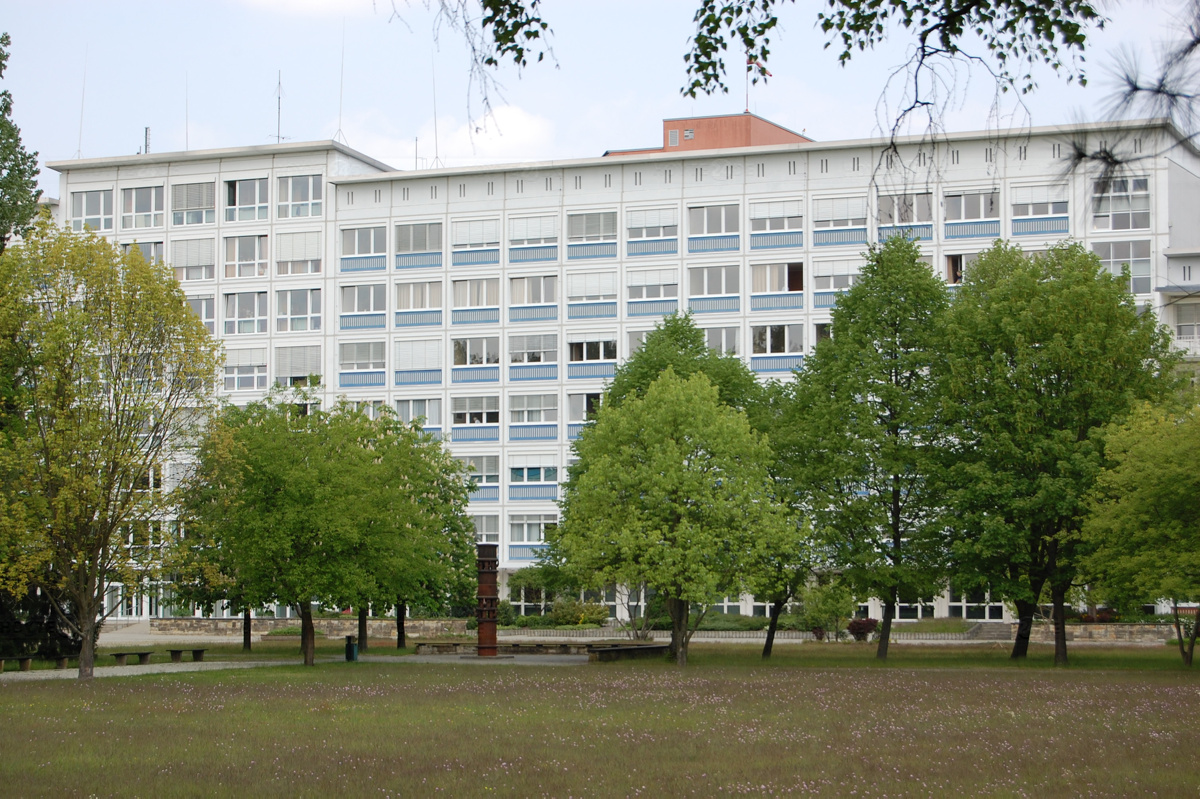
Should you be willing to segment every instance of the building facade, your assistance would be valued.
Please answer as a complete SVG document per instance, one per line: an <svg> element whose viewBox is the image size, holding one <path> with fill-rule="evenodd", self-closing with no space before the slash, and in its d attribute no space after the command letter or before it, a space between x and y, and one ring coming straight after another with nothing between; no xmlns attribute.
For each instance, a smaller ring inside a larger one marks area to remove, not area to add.
<svg viewBox="0 0 1200 799"><path fill-rule="evenodd" d="M499 544L502 574L536 561L571 457L571 446L617 366L667 312L690 311L714 348L739 355L761 378L786 380L828 328L836 297L856 280L867 245L899 232L917 240L932 270L954 285L974 256L1002 237L1034 252L1065 239L1082 241L1117 275L1128 264L1131 292L1175 331L1179 347L1200 357L1200 155L1163 121L1035 129L1008 136L980 132L901 141L894 152L877 139L822 143L739 116L664 122L663 148L575 160L400 172L333 141L52 162L61 177L59 221L77 230L88 228L171 264L192 308L226 348L222 393L237 405L263 397L270 384L299 385L318 374L320 395L394 410L405 420L421 418L476 475L470 508L480 541ZM1002 604L950 591L925 606L903 605L898 615L1004 619ZM1069 159L1079 149L1116 152L1130 161L1125 173L1103 183ZM749 614L762 609L747 597L728 599L722 609ZM127 609L133 616L166 613L147 600ZM714 132L712 149L695 149L698 130ZM769 132L773 143L757 144L739 130Z"/></svg>

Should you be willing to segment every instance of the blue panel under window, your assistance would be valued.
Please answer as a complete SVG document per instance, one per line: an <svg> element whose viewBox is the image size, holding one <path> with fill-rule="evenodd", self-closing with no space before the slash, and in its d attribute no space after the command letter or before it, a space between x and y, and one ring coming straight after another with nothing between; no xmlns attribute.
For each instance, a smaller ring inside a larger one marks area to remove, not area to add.
<svg viewBox="0 0 1200 799"><path fill-rule="evenodd" d="M740 250L740 237L736 234L730 235L704 236L692 236L688 238L688 253L701 253L735 251Z"/></svg>
<svg viewBox="0 0 1200 799"><path fill-rule="evenodd" d="M558 250L557 245L543 245L545 246L522 247L510 247L508 251L508 261L512 264L517 264L552 261L556 261L558 257Z"/></svg>
<svg viewBox="0 0 1200 799"><path fill-rule="evenodd" d="M415 385L422 385L441 384L442 380L442 369L424 369L422 370L396 370L394 376L396 386Z"/></svg>
<svg viewBox="0 0 1200 799"><path fill-rule="evenodd" d="M510 306L509 317L510 322L553 321L558 319L558 307L554 305L536 305L532 306Z"/></svg>
<svg viewBox="0 0 1200 799"><path fill-rule="evenodd" d="M631 257L661 255L673 255L678 253L678 239L670 239L646 240L632 240L627 242L627 255Z"/></svg>
<svg viewBox="0 0 1200 799"><path fill-rule="evenodd" d="M442 310L420 310L418 311L397 311L395 314L395 323L396 327L434 326L442 324Z"/></svg>
<svg viewBox="0 0 1200 799"><path fill-rule="evenodd" d="M740 296L725 296L723 297L697 297L689 299L689 310L695 313L736 312L740 311Z"/></svg>
<svg viewBox="0 0 1200 799"><path fill-rule="evenodd" d="M540 544L511 544L509 547L509 560L514 561L531 561L539 559L546 550L546 545Z"/></svg>
<svg viewBox="0 0 1200 799"><path fill-rule="evenodd" d="M466 383L499 382L499 366L464 366L452 368L451 383Z"/></svg>
<svg viewBox="0 0 1200 799"><path fill-rule="evenodd" d="M499 322L499 308L473 308L471 309L458 309L452 310L451 323L455 325L466 324L495 324Z"/></svg>
<svg viewBox="0 0 1200 799"><path fill-rule="evenodd" d="M803 231L779 231L773 232L754 233L750 234L750 250L764 249L795 248L803 247Z"/></svg>
<svg viewBox="0 0 1200 799"><path fill-rule="evenodd" d="M611 378L615 376L615 363L609 362L602 363L574 363L568 364L568 379Z"/></svg>
<svg viewBox="0 0 1200 799"><path fill-rule="evenodd" d="M518 484L509 486L509 499L514 501L529 500L554 501L558 499L558 484Z"/></svg>
<svg viewBox="0 0 1200 799"><path fill-rule="evenodd" d="M617 257L617 243L613 242L601 242L574 244L569 244L567 250L567 260L599 259Z"/></svg>
<svg viewBox="0 0 1200 799"><path fill-rule="evenodd" d="M751 295L750 302L750 311L761 311L801 309L805 306L803 292L789 292L772 294Z"/></svg>
<svg viewBox="0 0 1200 799"><path fill-rule="evenodd" d="M1069 233L1069 216L1050 217L1027 219L1012 219L1012 232L1013 236L1024 235L1064 235Z"/></svg>
<svg viewBox="0 0 1200 799"><path fill-rule="evenodd" d="M509 441L533 441L558 440L558 424L523 424L509 426Z"/></svg>
<svg viewBox="0 0 1200 799"><path fill-rule="evenodd" d="M343 256L340 261L340 272L354 272L386 270L387 266L387 260L385 255L370 255L366 256Z"/></svg>
<svg viewBox="0 0 1200 799"><path fill-rule="evenodd" d="M816 230L813 234L813 246L821 246L854 245L867 244L867 228L862 228L853 228L829 230Z"/></svg>
<svg viewBox="0 0 1200 799"><path fill-rule="evenodd" d="M497 264L500 262L500 251L497 247L493 249L465 250L454 251L452 254L452 266L486 265Z"/></svg>
<svg viewBox="0 0 1200 799"><path fill-rule="evenodd" d="M499 501L499 487L494 485L478 486L474 491L470 492L468 500L472 502L485 501Z"/></svg>
<svg viewBox="0 0 1200 799"><path fill-rule="evenodd" d="M499 425L463 425L451 427L451 441L456 443L467 442L491 442L499 440Z"/></svg>
<svg viewBox="0 0 1200 799"><path fill-rule="evenodd" d="M627 306L627 315L632 316L662 316L676 312L679 302L675 299L660 299L658 300L650 300L628 301Z"/></svg>
<svg viewBox="0 0 1200 799"><path fill-rule="evenodd" d="M339 329L344 330L383 329L386 325L386 315L383 313L369 313L367 314L342 314L339 318Z"/></svg>
<svg viewBox="0 0 1200 799"><path fill-rule="evenodd" d="M515 364L510 366L509 381L557 380L557 364L551 363L542 364Z"/></svg>
<svg viewBox="0 0 1200 799"><path fill-rule="evenodd" d="M339 387L346 388L385 386L386 374L384 370L379 371L349 372L343 372L339 373Z"/></svg>
<svg viewBox="0 0 1200 799"><path fill-rule="evenodd" d="M800 354L788 355L769 355L751 356L751 368L756 372L767 373L790 372L800 367L804 358Z"/></svg>
<svg viewBox="0 0 1200 799"><path fill-rule="evenodd" d="M395 265L396 269L404 269L434 267L442 267L442 252L428 252L426 253L415 253L397 254L395 257Z"/></svg>
<svg viewBox="0 0 1200 799"><path fill-rule="evenodd" d="M612 301L572 303L568 304L568 319L580 319L613 318L617 317L617 303Z"/></svg>
<svg viewBox="0 0 1200 799"><path fill-rule="evenodd" d="M998 238L1000 234L1000 220L981 220L979 221L949 222L945 224L944 233L945 239L984 238Z"/></svg>

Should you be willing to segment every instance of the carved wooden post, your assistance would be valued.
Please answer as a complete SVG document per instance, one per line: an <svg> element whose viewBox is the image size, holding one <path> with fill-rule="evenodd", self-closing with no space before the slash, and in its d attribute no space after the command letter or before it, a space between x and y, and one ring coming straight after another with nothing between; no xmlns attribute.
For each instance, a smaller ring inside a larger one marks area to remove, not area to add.
<svg viewBox="0 0 1200 799"><path fill-rule="evenodd" d="M482 657L496 657L498 653L497 645L498 573L498 544L477 544L478 587L477 624L477 656Z"/></svg>

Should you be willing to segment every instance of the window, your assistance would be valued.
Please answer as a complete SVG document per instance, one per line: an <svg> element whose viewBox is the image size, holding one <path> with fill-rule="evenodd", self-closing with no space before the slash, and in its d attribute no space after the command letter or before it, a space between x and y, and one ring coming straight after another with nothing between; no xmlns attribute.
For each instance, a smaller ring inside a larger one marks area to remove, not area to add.
<svg viewBox="0 0 1200 799"><path fill-rule="evenodd" d="M436 251L440 252L442 248L442 222L396 225L396 250L398 254L431 252Z"/></svg>
<svg viewBox="0 0 1200 799"><path fill-rule="evenodd" d="M73 192L71 196L71 208L72 230L79 232L85 228L100 231L113 229L113 190L94 190L96 191Z"/></svg>
<svg viewBox="0 0 1200 799"><path fill-rule="evenodd" d="M385 368L385 342L355 342L339 344L339 363L341 371L352 371L377 370Z"/></svg>
<svg viewBox="0 0 1200 799"><path fill-rule="evenodd" d="M342 230L342 256L380 255L386 253L385 229L382 225L378 227L351 229Z"/></svg>
<svg viewBox="0 0 1200 799"><path fill-rule="evenodd" d="M211 224L215 222L215 182L206 183L180 184L172 186L172 224L176 226L203 224Z"/></svg>
<svg viewBox="0 0 1200 799"><path fill-rule="evenodd" d="M268 272L267 249L267 236L241 236L226 238L225 278L241 277L266 276Z"/></svg>
<svg viewBox="0 0 1200 799"><path fill-rule="evenodd" d="M1151 292L1151 279L1150 240L1141 241L1109 242L1093 242L1093 250L1105 267L1115 276L1121 276L1124 267L1128 265L1130 273L1129 291L1133 294L1145 294Z"/></svg>
<svg viewBox="0 0 1200 799"><path fill-rule="evenodd" d="M631 355L639 350L643 344L647 336L652 331L643 330L639 331L627 331L628 351Z"/></svg>
<svg viewBox="0 0 1200 799"><path fill-rule="evenodd" d="M163 226L164 206L164 186L129 188L122 190L122 208L121 225L122 229L133 229Z"/></svg>
<svg viewBox="0 0 1200 799"><path fill-rule="evenodd" d="M803 263L783 263L781 264L760 264L752 265L752 293L758 293L803 292Z"/></svg>
<svg viewBox="0 0 1200 799"><path fill-rule="evenodd" d="M815 199L813 206L813 228L840 228L865 226L867 213L866 197L837 198Z"/></svg>
<svg viewBox="0 0 1200 799"><path fill-rule="evenodd" d="M396 286L398 310L438 309L442 308L442 281L426 281L406 283L400 283Z"/></svg>
<svg viewBox="0 0 1200 799"><path fill-rule="evenodd" d="M342 295L341 313L378 313L386 310L385 288L384 284L345 286L341 289Z"/></svg>
<svg viewBox="0 0 1200 799"><path fill-rule="evenodd" d="M510 483L548 483L557 482L558 476L558 470L552 456L513 456L510 460Z"/></svg>
<svg viewBox="0 0 1200 799"><path fill-rule="evenodd" d="M456 280L452 282L454 308L476 307L494 307L499 305L499 278L487 278L484 279Z"/></svg>
<svg viewBox="0 0 1200 799"><path fill-rule="evenodd" d="M542 216L510 219L510 246L524 246L556 243L558 239L558 218L554 216Z"/></svg>
<svg viewBox="0 0 1200 799"><path fill-rule="evenodd" d="M655 270L633 271L629 272L627 277L628 285L628 299L633 300L667 298L673 298L678 296L678 272L675 268L665 270Z"/></svg>
<svg viewBox="0 0 1200 799"><path fill-rule="evenodd" d="M798 324L754 326L751 329L752 339L752 353L757 354L777 354L798 353L802 351L803 343L803 326Z"/></svg>
<svg viewBox="0 0 1200 799"><path fill-rule="evenodd" d="M245 292L224 295L225 301L225 315L224 330L225 334L266 333L268 323L267 292Z"/></svg>
<svg viewBox="0 0 1200 799"><path fill-rule="evenodd" d="M553 363L557 361L557 334L536 334L534 335L513 335L509 337L510 362L515 364L526 363Z"/></svg>
<svg viewBox="0 0 1200 799"><path fill-rule="evenodd" d="M1116 230L1145 229L1150 227L1150 197L1148 187L1148 178L1121 178L1104 181L1095 181L1093 185L1093 230Z"/></svg>
<svg viewBox="0 0 1200 799"><path fill-rule="evenodd" d="M197 296L187 298L187 303L189 307L200 319L209 333L215 333L215 298L212 296Z"/></svg>
<svg viewBox="0 0 1200 799"><path fill-rule="evenodd" d="M315 384L319 383L322 369L320 344L307 346L277 347L275 351L276 383L283 386L305 386Z"/></svg>
<svg viewBox="0 0 1200 799"><path fill-rule="evenodd" d="M275 255L278 275L282 276L320 273L322 257L321 246L321 233L315 232L288 233L278 234L276 238Z"/></svg>
<svg viewBox="0 0 1200 799"><path fill-rule="evenodd" d="M374 420L380 418L384 408L384 400L361 400L354 402L354 407L356 411L362 413L369 419Z"/></svg>
<svg viewBox="0 0 1200 799"><path fill-rule="evenodd" d="M674 147L679 145L679 129L673 129L668 132L668 146Z"/></svg>
<svg viewBox="0 0 1200 799"><path fill-rule="evenodd" d="M164 259L164 242L134 242L133 244L121 244L123 254L128 254L132 249L136 249L147 263L161 263Z"/></svg>
<svg viewBox="0 0 1200 799"><path fill-rule="evenodd" d="M458 221L452 223L452 248L456 250L499 247L500 237L500 224L498 219L482 220Z"/></svg>
<svg viewBox="0 0 1200 799"><path fill-rule="evenodd" d="M436 427L441 425L441 398L431 399L408 399L396 400L395 404L397 415L402 422L409 423L423 421L423 426L431 426Z"/></svg>
<svg viewBox="0 0 1200 799"><path fill-rule="evenodd" d="M252 349L229 350L226 355L226 364L224 372L224 388L231 391L265 389L267 376L266 356L267 350L262 347Z"/></svg>
<svg viewBox="0 0 1200 799"><path fill-rule="evenodd" d="M306 175L302 176L281 177L278 181L278 201L277 215L280 219L321 216L322 180L320 175Z"/></svg>
<svg viewBox="0 0 1200 799"><path fill-rule="evenodd" d="M1068 213L1067 187L1064 183L1053 185L1017 187L1012 188L1012 213L1013 217L1041 216L1064 214Z"/></svg>
<svg viewBox="0 0 1200 799"><path fill-rule="evenodd" d="M879 196L879 206L878 221L880 225L886 225L924 223L932 221L932 196L929 192L918 194L884 195Z"/></svg>
<svg viewBox="0 0 1200 799"><path fill-rule="evenodd" d="M443 343L441 339L423 339L421 340L405 340L397 341L395 345L396 365L396 370L420 370L441 369L443 357Z"/></svg>
<svg viewBox="0 0 1200 799"><path fill-rule="evenodd" d="M537 395L517 395L509 397L510 423L525 423L556 422L558 418L558 394L539 394Z"/></svg>
<svg viewBox="0 0 1200 799"><path fill-rule="evenodd" d="M1178 304L1175 311L1176 319L1176 337L1180 339L1191 339L1200 338L1200 303Z"/></svg>
<svg viewBox="0 0 1200 799"><path fill-rule="evenodd" d="M477 543L499 543L499 515L472 515L471 518L476 534Z"/></svg>
<svg viewBox="0 0 1200 799"><path fill-rule="evenodd" d="M276 292L277 300L277 331L284 332L315 331L320 329L321 311L321 289L290 289Z"/></svg>
<svg viewBox="0 0 1200 799"><path fill-rule="evenodd" d="M455 397L451 399L452 413L452 424L457 425L486 425L499 423L499 396L477 396L475 397Z"/></svg>
<svg viewBox="0 0 1200 799"><path fill-rule="evenodd" d="M603 340L570 341L568 358L570 362L582 362L616 360L617 356L616 339Z"/></svg>
<svg viewBox="0 0 1200 799"><path fill-rule="evenodd" d="M862 261L856 260L840 260L818 261L813 264L812 282L814 290L842 289L847 288L857 282L862 266Z"/></svg>
<svg viewBox="0 0 1200 799"><path fill-rule="evenodd" d="M678 236L678 208L661 208L657 209L631 210L627 214L627 234L629 239L656 238L672 238Z"/></svg>
<svg viewBox="0 0 1200 799"><path fill-rule="evenodd" d="M751 232L757 232L795 230L803 230L803 218L802 201L796 200L759 203L750 203Z"/></svg>
<svg viewBox="0 0 1200 799"><path fill-rule="evenodd" d="M968 254L950 254L946 256L946 282L953 285L961 284L965 268L971 264L978 257L979 253L970 253Z"/></svg>
<svg viewBox="0 0 1200 799"><path fill-rule="evenodd" d="M548 276L512 278L510 282L511 304L518 305L552 303L557 302L556 290L557 280L556 276Z"/></svg>
<svg viewBox="0 0 1200 799"><path fill-rule="evenodd" d="M731 355L738 355L739 327L719 327L717 328L707 328L703 330L706 338L706 343L709 348L722 354Z"/></svg>
<svg viewBox="0 0 1200 799"><path fill-rule="evenodd" d="M473 455L456 458L463 465L468 472L470 479L478 485L499 484L499 456L483 455Z"/></svg>
<svg viewBox="0 0 1200 799"><path fill-rule="evenodd" d="M226 181L226 206L225 221L239 221L266 220L268 216L268 182L266 178L257 179Z"/></svg>
<svg viewBox="0 0 1200 799"><path fill-rule="evenodd" d="M583 422L593 420L601 405L601 393L585 393L568 395L568 421L573 422Z"/></svg>
<svg viewBox="0 0 1200 799"><path fill-rule="evenodd" d="M617 276L614 271L604 273L593 273L571 274L567 275L567 290L569 302L613 300L617 295Z"/></svg>
<svg viewBox="0 0 1200 799"><path fill-rule="evenodd" d="M539 543L544 542L545 527L555 525L557 520L554 514L525 514L521 515L510 515L510 543Z"/></svg>
<svg viewBox="0 0 1200 799"><path fill-rule="evenodd" d="M993 219L999 219L999 191L990 191L988 192L972 192L950 193L945 195L944 200L946 221Z"/></svg>
<svg viewBox="0 0 1200 799"><path fill-rule="evenodd" d="M568 215L568 243L616 240L616 212L594 212Z"/></svg>
<svg viewBox="0 0 1200 799"><path fill-rule="evenodd" d="M479 337L477 338L452 339L454 362L455 366L495 364L499 364L499 337Z"/></svg>
<svg viewBox="0 0 1200 799"><path fill-rule="evenodd" d="M695 267L689 268L690 296L722 295L737 294L739 290L739 266L731 266Z"/></svg>
<svg viewBox="0 0 1200 799"><path fill-rule="evenodd" d="M715 235L731 233L737 233L739 229L739 208L737 204L729 205L694 207L688 209L689 219L689 235L697 236L702 235Z"/></svg>

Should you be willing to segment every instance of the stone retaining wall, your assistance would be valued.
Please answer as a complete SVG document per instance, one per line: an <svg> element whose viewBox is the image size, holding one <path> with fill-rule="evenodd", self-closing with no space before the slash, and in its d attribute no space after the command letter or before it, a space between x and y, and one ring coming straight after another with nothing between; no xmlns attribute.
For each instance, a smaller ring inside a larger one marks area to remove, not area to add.
<svg viewBox="0 0 1200 799"><path fill-rule="evenodd" d="M1066 636L1068 641L1082 641L1108 643L1153 643L1175 639L1174 627L1170 624L1096 623L1094 624L1066 624ZM1030 640L1041 643L1054 643L1054 629L1050 623L1035 623L1031 631ZM1012 624L1013 638L1015 638L1017 624Z"/></svg>
<svg viewBox="0 0 1200 799"><path fill-rule="evenodd" d="M150 628L153 633L202 636L215 635L242 636L242 618L185 618L150 619ZM432 620L406 620L405 628L407 636L432 637L443 635L467 635L466 619L436 619ZM339 619L313 619L314 629L328 637L338 637L348 635L357 635L358 629L356 616ZM251 631L256 637L278 629L299 627L301 623L299 618L281 619L266 617L251 619ZM396 634L395 619L368 619L368 635L373 638L394 638Z"/></svg>

